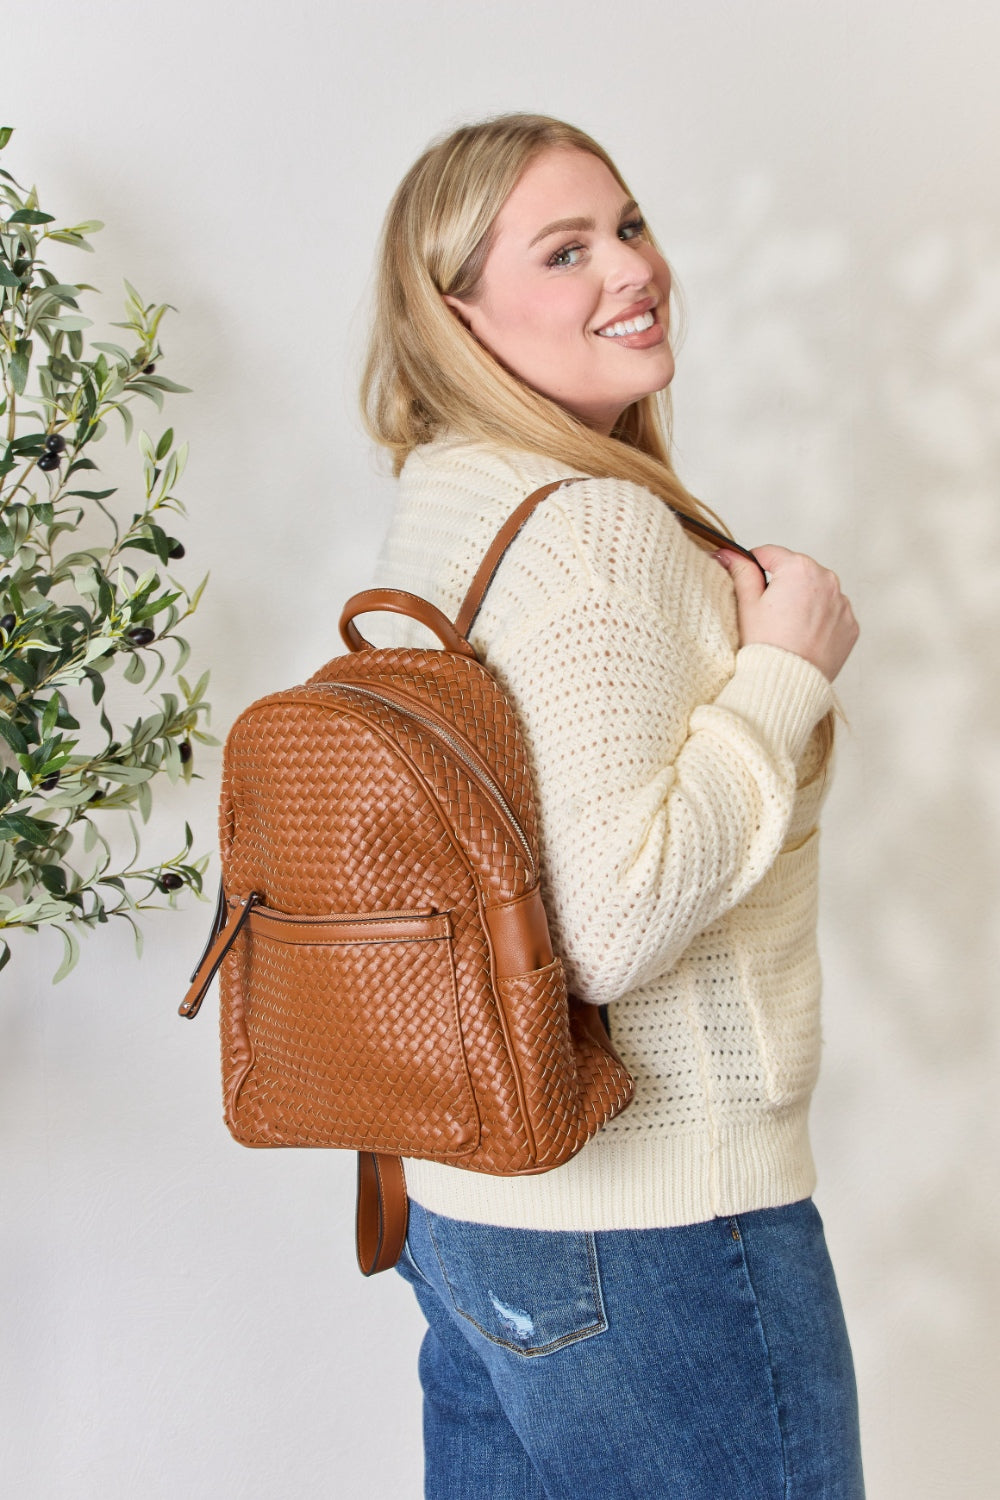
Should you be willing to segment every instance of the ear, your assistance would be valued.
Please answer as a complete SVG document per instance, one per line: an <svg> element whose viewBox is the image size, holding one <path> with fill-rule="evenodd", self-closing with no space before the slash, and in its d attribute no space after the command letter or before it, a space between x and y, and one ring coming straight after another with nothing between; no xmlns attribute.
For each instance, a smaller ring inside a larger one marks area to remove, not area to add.
<svg viewBox="0 0 1000 1500"><path fill-rule="evenodd" d="M472 326L468 303L450 294L443 294L443 300L449 307L463 325L471 332Z"/></svg>

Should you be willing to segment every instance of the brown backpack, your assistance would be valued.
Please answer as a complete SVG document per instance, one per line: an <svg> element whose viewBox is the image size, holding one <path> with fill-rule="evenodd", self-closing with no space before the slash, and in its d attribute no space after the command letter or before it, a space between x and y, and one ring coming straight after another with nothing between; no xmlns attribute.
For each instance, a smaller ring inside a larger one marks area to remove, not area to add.
<svg viewBox="0 0 1000 1500"><path fill-rule="evenodd" d="M568 998L563 965L552 952L540 891L536 815L524 745L514 711L466 638L502 556L534 508L559 484L549 484L523 501L490 547L454 625L431 603L401 591L373 590L350 599L340 622L349 653L332 659L305 684L265 697L240 714L226 742L220 814L222 893L210 942L179 1013L192 1018L220 964L224 1110L229 1131L246 1146L333 1146L359 1150L358 1259L365 1275L394 1265L406 1234L406 1198L400 1157L421 1158L501 1176L539 1173L564 1163L630 1101L633 1086L595 1007ZM353 618L374 609L409 615L431 628L445 649L374 649L360 636Z"/></svg>

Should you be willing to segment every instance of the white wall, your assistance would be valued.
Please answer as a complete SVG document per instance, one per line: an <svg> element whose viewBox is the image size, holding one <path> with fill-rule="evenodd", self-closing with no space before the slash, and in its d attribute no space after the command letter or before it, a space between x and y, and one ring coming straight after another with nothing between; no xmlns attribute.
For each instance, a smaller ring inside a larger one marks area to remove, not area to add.
<svg viewBox="0 0 1000 1500"><path fill-rule="evenodd" d="M65 272L98 280L110 317L120 275L181 310L165 328L170 373L196 388L169 411L194 448L186 483L190 576L211 565L214 580L192 633L197 661L213 666L218 727L259 692L293 681L334 651L338 603L367 577L391 501L351 405L374 240L391 188L429 136L457 121L512 107L555 112L591 129L621 162L670 252L688 294L690 330L675 386L681 470L748 541L779 540L814 551L842 571L863 622L862 642L842 684L849 718L825 840L826 1059L814 1116L820 1192L857 1351L871 1500L951 1500L993 1493L1000 1464L997 1406L996 978L997 710L1000 253L999 12L975 0L686 0L491 8L408 0L354 7L312 0L224 5L218 0L34 0L4 16L3 114L19 130L3 164L37 183L59 214L106 219L93 262L67 254ZM192 1027L174 1012L208 915L201 907L151 922L145 961L114 931L93 940L72 979L52 989L53 949L28 939L0 981L0 1306L0 1471L5 1493L31 1500L419 1496L418 1317L397 1277L362 1283L351 1258L352 1164L348 1157L240 1151L220 1125L212 1003ZM204 786L174 800L156 824L165 848L184 815L212 840L216 761L203 757Z"/></svg>

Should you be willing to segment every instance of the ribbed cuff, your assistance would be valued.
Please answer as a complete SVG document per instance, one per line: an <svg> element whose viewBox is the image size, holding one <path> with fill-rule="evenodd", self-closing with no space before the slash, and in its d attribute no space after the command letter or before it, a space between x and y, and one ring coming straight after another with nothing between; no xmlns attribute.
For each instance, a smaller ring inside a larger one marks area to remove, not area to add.
<svg viewBox="0 0 1000 1500"><path fill-rule="evenodd" d="M770 743L797 761L816 723L835 705L832 685L821 671L801 656L772 645L752 644L741 648L737 654L735 674L716 698L713 706L732 712L747 721Z"/></svg>

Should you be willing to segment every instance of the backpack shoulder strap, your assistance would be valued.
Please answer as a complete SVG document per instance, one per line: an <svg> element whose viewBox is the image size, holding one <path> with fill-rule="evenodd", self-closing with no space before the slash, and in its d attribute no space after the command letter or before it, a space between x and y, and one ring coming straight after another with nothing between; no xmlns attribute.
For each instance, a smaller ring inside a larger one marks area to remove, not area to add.
<svg viewBox="0 0 1000 1500"><path fill-rule="evenodd" d="M539 504L556 490L567 484L579 482L579 476L548 483L530 494L510 515L490 545L471 583L455 622L455 628L460 635L467 638L480 610L487 591L507 551Z"/></svg>
<svg viewBox="0 0 1000 1500"><path fill-rule="evenodd" d="M458 634L467 639L483 604L487 592L507 551L539 504L556 490L573 483L582 482L585 476L574 476L548 483L527 496L508 517L488 549L471 583L454 624ZM764 570L753 553L721 532L701 521L687 515L670 506L670 510L685 529L706 541L742 554L754 562L763 574Z"/></svg>

